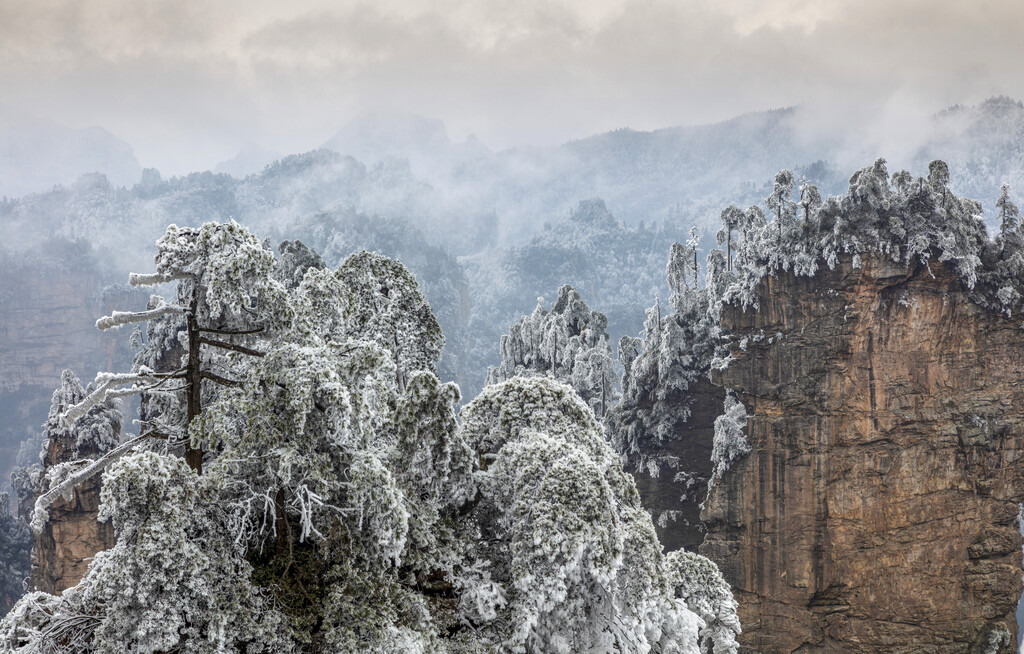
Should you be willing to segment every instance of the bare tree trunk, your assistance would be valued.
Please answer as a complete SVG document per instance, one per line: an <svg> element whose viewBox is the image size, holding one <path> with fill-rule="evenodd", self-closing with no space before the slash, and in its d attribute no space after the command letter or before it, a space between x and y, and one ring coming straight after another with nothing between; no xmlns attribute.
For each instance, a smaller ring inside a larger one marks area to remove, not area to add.
<svg viewBox="0 0 1024 654"><path fill-rule="evenodd" d="M732 270L731 243L731 229L727 224L727 270L730 271Z"/></svg>
<svg viewBox="0 0 1024 654"><path fill-rule="evenodd" d="M186 387L187 409L186 432L193 419L201 413L201 387L202 383L200 347L200 331L197 323L196 316L198 305L198 295L194 293L187 319L188 355L186 370ZM202 468L203 452L201 448L193 448L190 441L186 441L185 458L188 465L199 474L202 474Z"/></svg>

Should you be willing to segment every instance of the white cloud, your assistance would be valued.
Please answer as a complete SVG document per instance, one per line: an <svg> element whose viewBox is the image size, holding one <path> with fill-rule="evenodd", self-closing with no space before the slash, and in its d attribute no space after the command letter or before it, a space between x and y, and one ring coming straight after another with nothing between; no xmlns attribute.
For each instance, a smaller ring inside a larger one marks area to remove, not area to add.
<svg viewBox="0 0 1024 654"><path fill-rule="evenodd" d="M493 145L559 140L626 125L641 128L724 119L739 112L806 103L830 116L894 115L903 107L941 107L1001 93L1024 98L1024 81L1017 69L1024 58L1024 6L1017 0L967 2L948 0L570 0L373 2L163 1L156 2L43 0L31 3L0 3L0 79L7 104L75 126L100 124L135 144L142 162L173 172L211 165L250 139L282 152L314 147L357 113L374 110L413 112L444 118L457 136L473 131ZM890 117L881 129L900 135Z"/></svg>

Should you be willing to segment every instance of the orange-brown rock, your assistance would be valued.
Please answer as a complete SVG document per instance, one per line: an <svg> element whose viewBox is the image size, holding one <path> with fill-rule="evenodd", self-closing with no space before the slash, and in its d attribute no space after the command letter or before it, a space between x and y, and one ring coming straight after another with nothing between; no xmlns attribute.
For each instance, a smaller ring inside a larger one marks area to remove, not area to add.
<svg viewBox="0 0 1024 654"><path fill-rule="evenodd" d="M101 475L95 475L76 486L70 499L58 498L48 508L49 517L40 533L35 535L32 551L32 564L30 584L33 589L55 594L78 584L95 554L112 546L115 541L112 525L108 522L98 522L98 515L102 479ZM61 389L54 394L54 403L47 425L47 442L43 462L44 471L62 463L84 459L94 459L104 454L112 443L99 443L93 438L80 439L76 431L62 428L59 419L71 403L76 403L84 397L84 391L71 371L64 371ZM120 432L120 417L106 423L112 431L114 442Z"/></svg>
<svg viewBox="0 0 1024 654"><path fill-rule="evenodd" d="M33 589L58 594L67 588L77 585L87 570L91 560L98 552L110 548L115 542L113 529L109 522L102 523L97 520L99 504L100 476L96 476L75 489L71 502L59 498L49 509L50 518L43 530L36 538L32 553L32 566L31 585Z"/></svg>
<svg viewBox="0 0 1024 654"><path fill-rule="evenodd" d="M855 269L847 257L834 270L822 269L813 279L785 274L762 280L757 291L759 310L725 307L721 318L736 359L715 381L738 392L749 413L747 433L753 451L736 462L711 491L703 515L709 531L700 551L719 563L739 602L745 650L763 652L982 652L991 639L1000 653L1016 651L1014 609L1022 591L1021 537L1015 521L1024 492L1024 338L1020 316L1009 319L978 308L954 274L939 263L906 267L871 259Z"/></svg>

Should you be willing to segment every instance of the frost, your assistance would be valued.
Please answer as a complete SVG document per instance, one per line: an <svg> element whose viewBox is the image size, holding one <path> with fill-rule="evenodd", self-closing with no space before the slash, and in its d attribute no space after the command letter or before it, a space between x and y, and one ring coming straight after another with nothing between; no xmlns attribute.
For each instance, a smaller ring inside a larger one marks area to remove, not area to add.
<svg viewBox="0 0 1024 654"><path fill-rule="evenodd" d="M743 432L747 425L747 414L743 403L738 400L732 391L727 391L724 403L724 413L715 420L712 456L713 469L712 476L709 486L713 486L718 479L727 471L733 462L748 453L752 448Z"/></svg>
<svg viewBox="0 0 1024 654"><path fill-rule="evenodd" d="M71 375L56 395L48 426L93 450L48 471L36 517L44 520L48 499L67 495L85 477L104 471L99 514L114 527L115 546L95 556L80 584L60 596L27 595L0 624L0 649L16 652L180 652L188 654L305 651L313 642L329 651L477 654L593 651L698 653L699 630L707 625L675 594L653 525L594 411L571 387L545 377L516 378L488 387L456 417L459 387L441 383L433 369L443 343L436 321L410 273L400 263L362 252L334 272L301 258L277 268L267 247L235 224L168 229L158 246L157 275L177 277L178 305L187 309L150 318L132 373L102 373L87 391ZM603 325L567 291L553 309L587 348L601 352ZM118 445L113 421L117 395L142 392L141 435ZM575 355L570 382L584 384L599 361ZM572 350L572 341L551 333L548 344ZM683 310L705 308L683 297L672 300ZM199 373L198 393L190 394L187 376ZM663 325L668 332L686 334L684 326ZM683 365L664 352L664 366ZM154 297L148 311L164 305Z"/></svg>
<svg viewBox="0 0 1024 654"><path fill-rule="evenodd" d="M603 313L589 310L575 289L566 284L558 290L558 298L549 311L543 305L543 298L538 298L538 304L531 316L525 316L511 326L508 334L501 337L500 346L502 360L500 366L489 369L487 380L489 384L505 381L516 376L546 375L569 384L602 417L618 398L614 366L606 332L607 319Z"/></svg>
<svg viewBox="0 0 1024 654"><path fill-rule="evenodd" d="M677 596L685 602L689 609L698 615L704 623L700 630L700 651L704 654L737 654L740 648L736 638L742 631L737 614L738 604L733 597L730 587L725 581L716 565L710 560L700 555L680 550L667 554L666 559L670 582Z"/></svg>
<svg viewBox="0 0 1024 654"><path fill-rule="evenodd" d="M642 340L620 340L619 357L624 369L622 381L622 400L609 414L606 421L613 446L637 469L653 471L665 465L675 468L679 460L670 458L665 451L669 441L676 439L681 431L680 425L689 420L692 397L698 383L706 382L712 369L724 369L731 359L729 353L721 346L718 316L722 294L731 277L721 250L713 250L708 254L704 289L700 287L695 237L685 245L674 244L666 267L671 293L669 300L670 313L663 312L659 297L648 311ZM744 240L737 247L742 255Z"/></svg>
<svg viewBox="0 0 1024 654"><path fill-rule="evenodd" d="M745 308L756 305L758 284L766 277L789 271L801 277L814 275L821 260L834 269L841 255L848 255L854 269L862 269L866 257L878 256L909 267L921 265L931 272L930 261L934 256L957 274L975 302L987 308L1010 315L1020 307L1024 274L1024 237L1021 230L1020 215L1005 186L996 207L1000 213L1000 231L994 241L989 240L977 201L955 197L948 189L949 178L946 165L940 161L931 162L928 178L914 180L905 170L889 176L884 158L870 166L853 173L847 194L822 201L807 185L801 186L802 217L795 218L789 197L792 187L789 171L780 171L766 204L772 215L772 222L752 222L735 265L735 282L723 292L724 301Z"/></svg>
<svg viewBox="0 0 1024 654"><path fill-rule="evenodd" d="M106 330L133 323L144 322L162 317L166 315L184 313L185 309L180 306L161 303L161 304L149 310L138 312L134 312L114 311L110 316L106 316L97 320L95 325L98 330Z"/></svg>
<svg viewBox="0 0 1024 654"><path fill-rule="evenodd" d="M644 651L660 645L663 651L695 651L697 618L659 591L663 577L660 549L649 515L640 508L633 480L625 474L589 408L568 387L544 378L516 378L490 387L464 409L463 434L483 453L493 453L492 463L480 474L482 500L474 512L486 533L494 534L496 552L508 552L493 562L492 578L508 579L505 611L512 622L502 638L511 651Z"/></svg>

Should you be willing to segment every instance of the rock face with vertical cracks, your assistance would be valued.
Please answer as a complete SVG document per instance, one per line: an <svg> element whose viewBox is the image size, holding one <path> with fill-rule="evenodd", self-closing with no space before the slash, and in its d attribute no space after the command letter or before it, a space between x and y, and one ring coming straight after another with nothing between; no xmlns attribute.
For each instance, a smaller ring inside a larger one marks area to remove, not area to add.
<svg viewBox="0 0 1024 654"><path fill-rule="evenodd" d="M937 262L908 268L872 258L854 269L849 258L811 278L783 274L762 280L757 292L759 310L724 307L721 321L736 359L715 381L736 391L749 412L747 435L753 450L734 464L711 491L702 515L709 530L701 551L719 564L739 600L745 650L763 652L1013 652L1016 645L1015 606L1022 593L1021 537L1015 522L1024 493L1024 334L1019 315L1010 320L972 304L956 275Z"/></svg>

